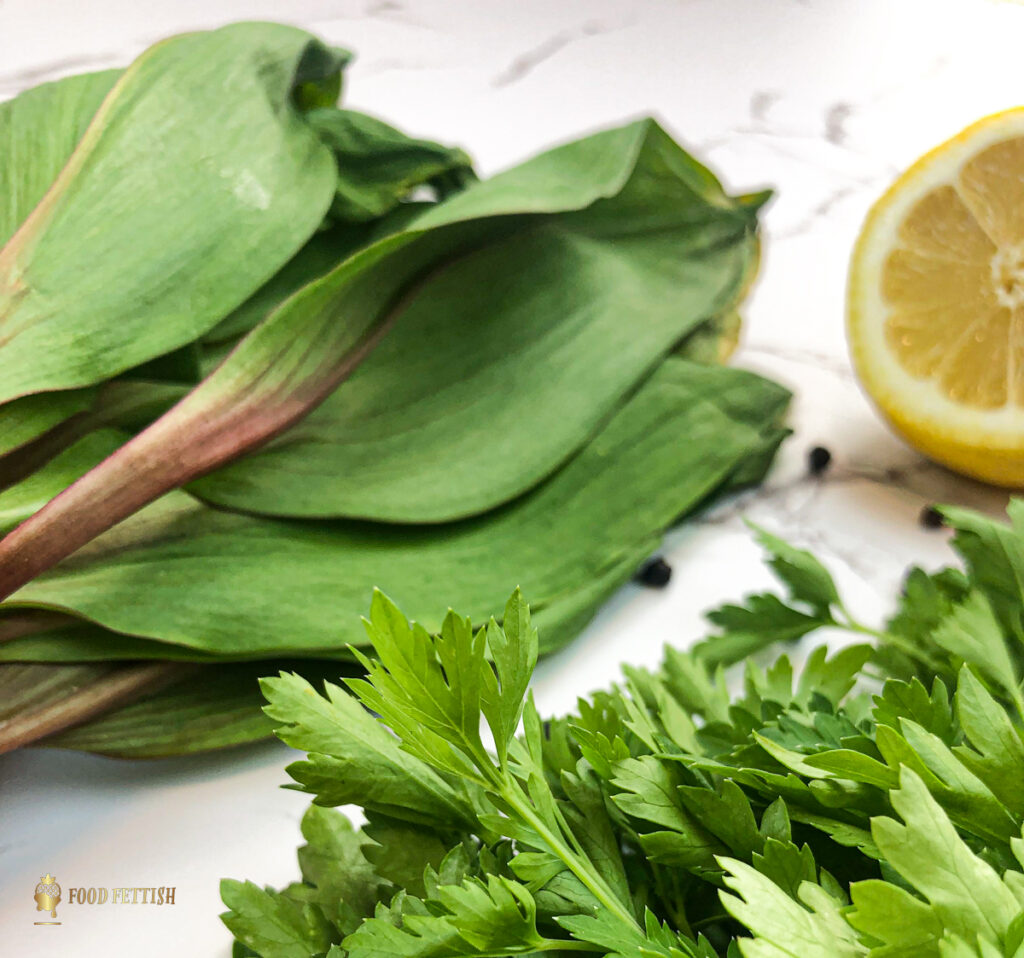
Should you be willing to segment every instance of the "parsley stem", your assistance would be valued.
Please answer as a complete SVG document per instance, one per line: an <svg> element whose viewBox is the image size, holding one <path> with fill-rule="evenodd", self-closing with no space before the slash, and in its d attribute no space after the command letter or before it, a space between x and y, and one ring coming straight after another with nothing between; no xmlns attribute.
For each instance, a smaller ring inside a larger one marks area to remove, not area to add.
<svg viewBox="0 0 1024 958"><path fill-rule="evenodd" d="M888 631L875 629L865 625L856 620L842 603L838 603L836 607L846 621L833 621L833 625L851 632L873 638L885 645L889 645L914 659L924 662L929 668L938 671L942 669L942 663L936 660L933 654L898 635Z"/></svg>
<svg viewBox="0 0 1024 958"><path fill-rule="evenodd" d="M606 909L618 919L635 930L641 927L600 876L592 872L578 854L571 849L559 835L555 834L537 813L518 785L508 780L501 786L500 795L541 838L552 852L557 856Z"/></svg>

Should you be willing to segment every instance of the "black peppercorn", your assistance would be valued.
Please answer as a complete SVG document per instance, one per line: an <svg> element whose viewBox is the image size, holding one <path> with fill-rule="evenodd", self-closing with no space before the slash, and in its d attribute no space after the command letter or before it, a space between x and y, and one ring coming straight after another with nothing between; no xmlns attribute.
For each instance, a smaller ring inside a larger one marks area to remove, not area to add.
<svg viewBox="0 0 1024 958"><path fill-rule="evenodd" d="M919 521L922 526L927 529L938 529L943 527L945 523L944 517L941 513L935 506L929 505L922 510L919 517Z"/></svg>
<svg viewBox="0 0 1024 958"><path fill-rule="evenodd" d="M669 583L672 573L672 567L661 557L656 557L648 562L641 568L636 577L639 582L650 587L663 588Z"/></svg>
<svg viewBox="0 0 1024 958"><path fill-rule="evenodd" d="M811 475L816 476L821 476L828 468L832 460L832 455L829 449L822 446L815 446L808 452L808 468Z"/></svg>

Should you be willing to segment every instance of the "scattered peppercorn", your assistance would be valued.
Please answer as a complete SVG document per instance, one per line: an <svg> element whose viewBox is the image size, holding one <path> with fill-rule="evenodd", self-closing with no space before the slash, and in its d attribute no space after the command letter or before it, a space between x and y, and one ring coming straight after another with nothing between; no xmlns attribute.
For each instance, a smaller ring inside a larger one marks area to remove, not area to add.
<svg viewBox="0 0 1024 958"><path fill-rule="evenodd" d="M929 505L921 511L919 519L921 525L927 529L938 529L943 527L945 523L944 517L941 513L935 506Z"/></svg>
<svg viewBox="0 0 1024 958"><path fill-rule="evenodd" d="M828 468L832 460L832 455L829 449L823 446L815 446L809 451L808 458L808 466L810 474L814 476L821 476Z"/></svg>
<svg viewBox="0 0 1024 958"><path fill-rule="evenodd" d="M669 583L672 573L672 567L661 557L656 557L648 562L641 568L636 577L639 582L650 587L663 588Z"/></svg>

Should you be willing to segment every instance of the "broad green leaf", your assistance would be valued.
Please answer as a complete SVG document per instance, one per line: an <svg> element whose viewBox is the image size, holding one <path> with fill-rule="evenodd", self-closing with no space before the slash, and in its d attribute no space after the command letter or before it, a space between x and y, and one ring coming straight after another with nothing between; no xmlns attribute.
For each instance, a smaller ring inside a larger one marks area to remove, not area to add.
<svg viewBox="0 0 1024 958"><path fill-rule="evenodd" d="M123 758L154 758L207 751L271 738L275 723L262 713L260 707L265 702L260 691L259 677L282 667L299 668L310 681L326 676L337 677L343 666L331 663L270 661L261 663L211 664L185 675L182 680L161 691L93 718L87 723L52 735L40 744L61 748L68 748ZM77 666L46 666L52 669L69 669ZM0 671L15 667L3 664Z"/></svg>
<svg viewBox="0 0 1024 958"><path fill-rule="evenodd" d="M246 334L301 288L323 277L350 255L365 245L372 236L370 228L364 225L341 224L315 233L299 251L272 277L243 303L231 312L204 336L203 342L207 351L204 357L204 363L211 364L211 357L219 363L242 335ZM220 345L222 350L213 352Z"/></svg>
<svg viewBox="0 0 1024 958"><path fill-rule="evenodd" d="M0 666L0 692L5 692L4 705L0 712L0 753L34 743L45 737L90 720L122 705L153 693L187 676L195 667L176 663L35 665L14 663Z"/></svg>
<svg viewBox="0 0 1024 958"><path fill-rule="evenodd" d="M0 249L8 242L53 184L81 139L104 99L120 75L118 70L82 74L43 84L26 91L0 105Z"/></svg>
<svg viewBox="0 0 1024 958"><path fill-rule="evenodd" d="M376 219L388 213L420 186L433 185L442 194L459 190L475 179L470 159L461 149L448 147L426 140L412 138L375 117L352 110L321 109L309 112L308 122L334 154L339 168L337 191L331 210L331 216L339 220L358 222Z"/></svg>
<svg viewBox="0 0 1024 958"><path fill-rule="evenodd" d="M11 488L0 491L0 535L15 527L43 506L70 484L121 446L126 438L120 431L104 429L90 433L52 460L43 468Z"/></svg>
<svg viewBox="0 0 1024 958"><path fill-rule="evenodd" d="M409 234L433 227L420 241L437 247L432 266L403 304L401 319L354 374L317 409L276 441L198 481L193 487L207 500L249 511L290 516L349 516L412 522L448 520L484 511L527 490L571 455L680 339L739 297L756 248L754 213L728 200L715 183L691 183L697 164L649 120L561 147L471 188L412 221ZM453 248L443 224L477 220L471 235Z"/></svg>
<svg viewBox="0 0 1024 958"><path fill-rule="evenodd" d="M539 623L546 607L564 609L579 629L614 584L606 580L594 594L594 581L614 569L618 584L628 579L638 559L637 548L652 549L662 531L712 494L763 440L761 428L775 425L734 420L729 401L753 402L760 393L769 407L781 390L749 373L672 359L653 378L572 462L527 497L485 517L442 529L281 522L211 510L180 492L162 498L24 588L3 609L37 606L69 611L120 633L158 639L202 652L256 656L299 651L337 653L348 643L364 644L356 617L379 585L430 631L440 630L436 596L443 592L479 626L502 611L510 582L534 596ZM575 592L589 593L589 607L565 604Z"/></svg>
<svg viewBox="0 0 1024 958"><path fill-rule="evenodd" d="M26 396L0 408L0 456L4 456L34 440L74 415L88 410L95 396L94 389L83 389Z"/></svg>
<svg viewBox="0 0 1024 958"><path fill-rule="evenodd" d="M681 222L689 228L701 222L698 261L687 260L692 282L674 273L680 250L673 244L654 260L675 277L666 289L673 325L683 310L695 324L700 318L683 309L678 293L705 298L712 262L731 251L737 271L745 276L748 257L741 251L756 227L755 210L747 204L704 204L695 213L688 205L696 190L711 191L707 174L649 120L559 147L429 209L410 226L353 255L326 277L305 287L245 337L216 370L178 405L0 543L0 595L4 597L168 489L179 486L248 451L299 422L353 372L393 326L406 327L407 314L425 306L436 284L442 289L471 253L485 257L507 234L514 252L534 236L615 249L616 271L625 287L637 279L630 257L641 240L622 234L623 222L637 215L657 246ZM494 406L493 415L475 407L474 421L460 424L492 437L506 434L499 418L510 408L509 397L537 397L537 390L551 390L541 413L563 406L555 432L530 425L523 453L539 448L570 421L564 390L568 367L558 364L544 376L538 363L551 362L556 342L535 343L536 360L495 393L493 384L475 392ZM622 313L616 310L609 335L620 345L602 378L593 365L583 370L579 387L589 395L596 381L618 386L588 400L582 412L591 431L651 367L655 354L632 366L625 359L637 335L622 333ZM422 471L407 492L417 496L428 488L453 487L453 455L459 472L483 461L486 476L494 466L475 441L468 448L448 441L429 458L433 467L445 463L433 484ZM768 407L746 410L756 421L785 404L785 391L777 390ZM710 290L713 299L733 297L742 276ZM557 442L558 462L573 451L563 432ZM574 325L590 330L589 314L572 313ZM517 329L514 338L502 334L500 355L525 332ZM656 327L645 308L638 318L641 330ZM635 159L652 151L657 161L639 169ZM753 458L758 471L768 466L764 448ZM387 397L388 408L405 408L394 392ZM562 358L571 366L578 361L578 347ZM446 354L431 339L427 356ZM650 192L664 190L652 211ZM406 446L401 467L387 475L405 475ZM748 392L736 400L738 409L751 400ZM560 289L566 278L560 273L551 279ZM451 374L447 357L440 378ZM482 288L473 272L471 290ZM413 379L404 373L397 389ZM547 285L530 289L546 296ZM524 375L531 388L518 388ZM504 458L508 449L491 450ZM383 481L369 484L381 492ZM534 470L533 483L545 473Z"/></svg>
<svg viewBox="0 0 1024 958"><path fill-rule="evenodd" d="M90 385L181 346L206 331L268 279L320 225L338 180L333 159L291 100L299 85L334 82L347 55L329 50L304 31L272 24L247 23L176 37L151 47L117 80L47 195L0 253L0 403L31 393Z"/></svg>
<svg viewBox="0 0 1024 958"><path fill-rule="evenodd" d="M119 70L77 75L38 86L0 105L0 249L7 243L42 198L64 166L99 106L119 75ZM93 397L92 390L82 389L24 398L0 410L0 455L25 444L72 415L87 409Z"/></svg>
<svg viewBox="0 0 1024 958"><path fill-rule="evenodd" d="M0 726L21 712L37 709L60 699L76 689L108 674L113 666L106 664L93 664L81 663L58 665L29 663L21 664L0 665Z"/></svg>

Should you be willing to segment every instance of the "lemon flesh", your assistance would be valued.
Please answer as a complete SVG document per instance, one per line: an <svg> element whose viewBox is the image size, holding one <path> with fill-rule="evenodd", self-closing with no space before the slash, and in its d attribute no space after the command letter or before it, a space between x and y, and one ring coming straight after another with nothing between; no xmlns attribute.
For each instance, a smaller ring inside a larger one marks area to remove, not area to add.
<svg viewBox="0 0 1024 958"><path fill-rule="evenodd" d="M989 117L929 153L908 170L871 209L854 250L848 293L848 332L854 366L866 390L896 429L918 450L960 472L1003 485L1024 486L1024 108Z"/></svg>

